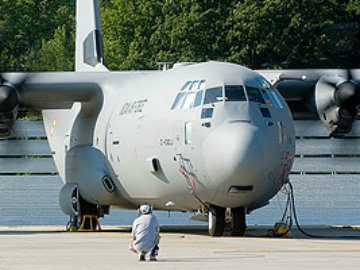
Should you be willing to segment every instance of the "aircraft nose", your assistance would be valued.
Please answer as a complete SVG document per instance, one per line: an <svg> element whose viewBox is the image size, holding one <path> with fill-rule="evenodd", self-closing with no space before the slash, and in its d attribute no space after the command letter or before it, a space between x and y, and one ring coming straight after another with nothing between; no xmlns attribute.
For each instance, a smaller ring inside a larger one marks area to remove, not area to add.
<svg viewBox="0 0 360 270"><path fill-rule="evenodd" d="M203 153L206 171L209 178L210 185L220 192L228 194L229 190L232 186L239 187L255 188L259 181L263 183L273 166L273 162L277 157L276 147L278 143L274 134L265 128L261 128L246 122L239 122L235 123L228 123L211 132L204 142L203 147Z"/></svg>

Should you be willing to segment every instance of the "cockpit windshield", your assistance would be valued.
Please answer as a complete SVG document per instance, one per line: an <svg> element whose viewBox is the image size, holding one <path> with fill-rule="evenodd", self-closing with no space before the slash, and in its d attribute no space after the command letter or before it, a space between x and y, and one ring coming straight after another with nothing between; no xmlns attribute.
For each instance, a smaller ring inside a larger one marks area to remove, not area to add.
<svg viewBox="0 0 360 270"><path fill-rule="evenodd" d="M246 86L246 89L249 101L251 102L255 102L265 104L265 101L259 88L250 86Z"/></svg>
<svg viewBox="0 0 360 270"><path fill-rule="evenodd" d="M229 86L225 86L225 100L228 101L246 101L246 97L244 91L244 87L241 85L227 85Z"/></svg>
<svg viewBox="0 0 360 270"><path fill-rule="evenodd" d="M210 88L206 90L204 100L204 104L208 104L215 103L219 102L223 100L223 92L222 87L216 87L214 88Z"/></svg>

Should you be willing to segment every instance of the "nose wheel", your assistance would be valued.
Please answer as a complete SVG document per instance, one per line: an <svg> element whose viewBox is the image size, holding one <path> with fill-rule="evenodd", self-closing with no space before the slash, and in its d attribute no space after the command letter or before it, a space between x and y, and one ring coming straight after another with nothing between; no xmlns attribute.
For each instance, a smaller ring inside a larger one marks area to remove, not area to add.
<svg viewBox="0 0 360 270"><path fill-rule="evenodd" d="M226 209L218 206L212 205L210 209L208 216L208 225L209 235L214 237L218 236L222 236L224 232L226 224L225 217ZM236 208L231 208L231 236L242 236L245 234L246 226L246 212L245 207L240 207Z"/></svg>
<svg viewBox="0 0 360 270"><path fill-rule="evenodd" d="M212 236L222 236L225 228L225 211L226 209L221 207L215 206L211 206L210 209L208 219L208 223L209 235Z"/></svg>
<svg viewBox="0 0 360 270"><path fill-rule="evenodd" d="M232 208L231 210L232 220L232 228L231 235L234 236L243 236L245 232L246 228L246 214L245 207L240 207L236 208Z"/></svg>

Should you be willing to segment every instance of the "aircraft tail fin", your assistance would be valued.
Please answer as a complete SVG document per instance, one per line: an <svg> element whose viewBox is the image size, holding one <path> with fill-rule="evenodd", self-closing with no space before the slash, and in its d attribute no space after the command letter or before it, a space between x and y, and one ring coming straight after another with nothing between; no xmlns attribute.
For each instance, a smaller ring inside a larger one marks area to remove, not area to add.
<svg viewBox="0 0 360 270"><path fill-rule="evenodd" d="M102 44L102 36L98 0L77 0L76 5L76 34L75 71L108 71L104 64L104 58Z"/></svg>

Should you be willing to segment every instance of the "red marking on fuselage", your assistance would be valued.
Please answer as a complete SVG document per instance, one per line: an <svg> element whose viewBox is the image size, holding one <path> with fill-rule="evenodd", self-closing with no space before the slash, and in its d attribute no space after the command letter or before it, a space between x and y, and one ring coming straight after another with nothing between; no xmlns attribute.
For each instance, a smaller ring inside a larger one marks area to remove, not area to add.
<svg viewBox="0 0 360 270"><path fill-rule="evenodd" d="M57 117L54 117L53 121L52 122L50 133L50 137L53 138L53 136L57 122Z"/></svg>

